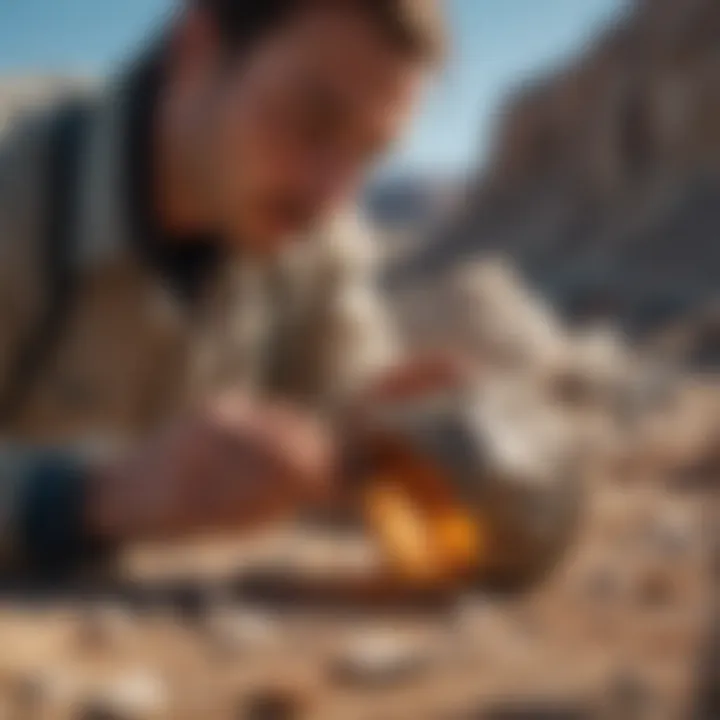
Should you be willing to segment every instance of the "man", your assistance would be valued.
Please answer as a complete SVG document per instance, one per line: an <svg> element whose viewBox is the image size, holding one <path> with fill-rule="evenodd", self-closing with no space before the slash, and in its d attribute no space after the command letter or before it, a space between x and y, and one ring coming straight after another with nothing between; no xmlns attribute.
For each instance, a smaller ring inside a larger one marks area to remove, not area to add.
<svg viewBox="0 0 720 720"><path fill-rule="evenodd" d="M0 143L0 421L5 442L0 453L0 548L4 565L38 572L71 570L101 551L127 541L173 537L199 531L247 528L299 505L326 499L333 483L341 439L332 435L329 419L348 411L373 387L400 388L418 369L400 369L380 380L396 354L372 290L372 271L359 224L346 209L369 167L400 133L442 49L442 28L436 3L430 0L196 0L184 6L149 53L107 89L20 121ZM112 452L98 450L108 438L117 442Z"/></svg>

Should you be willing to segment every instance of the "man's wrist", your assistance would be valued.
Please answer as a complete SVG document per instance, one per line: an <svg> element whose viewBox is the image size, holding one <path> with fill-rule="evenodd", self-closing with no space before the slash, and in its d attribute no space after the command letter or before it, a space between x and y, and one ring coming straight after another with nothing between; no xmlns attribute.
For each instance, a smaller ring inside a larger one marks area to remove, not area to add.
<svg viewBox="0 0 720 720"><path fill-rule="evenodd" d="M91 493L92 475L89 466L76 457L60 453L48 453L33 461L27 471L28 475L20 501L20 533L25 564L34 571L44 575L59 576L72 575L76 570L98 561L106 556L110 546L86 522L88 499Z"/></svg>
<svg viewBox="0 0 720 720"><path fill-rule="evenodd" d="M96 463L87 470L83 524L86 529L86 534L105 544L115 544L131 539L139 530L133 526L137 523L137 512L133 512L134 507L128 507L128 501L137 499L130 484L125 459L116 459L110 462Z"/></svg>

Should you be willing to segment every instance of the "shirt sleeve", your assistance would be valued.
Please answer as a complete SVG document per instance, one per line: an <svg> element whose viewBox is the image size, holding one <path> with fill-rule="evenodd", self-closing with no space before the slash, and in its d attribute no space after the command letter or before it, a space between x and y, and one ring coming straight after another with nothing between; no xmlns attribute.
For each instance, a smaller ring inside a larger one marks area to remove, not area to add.
<svg viewBox="0 0 720 720"><path fill-rule="evenodd" d="M69 572L93 552L92 542L84 536L83 510L85 506L86 460L80 449L56 449L40 446L26 446L19 443L10 428L0 426L0 575L18 571L36 576ZM28 121L0 134L0 397L4 397L12 378L18 354L31 335L43 308L43 289L38 272L39 267L37 242L41 211L39 201L37 169L42 167L41 122Z"/></svg>
<svg viewBox="0 0 720 720"><path fill-rule="evenodd" d="M4 444L0 447L0 574L14 573L39 579L63 579L108 557L107 550L87 534L84 519L88 485L87 465L78 452L42 447L23 447Z"/></svg>

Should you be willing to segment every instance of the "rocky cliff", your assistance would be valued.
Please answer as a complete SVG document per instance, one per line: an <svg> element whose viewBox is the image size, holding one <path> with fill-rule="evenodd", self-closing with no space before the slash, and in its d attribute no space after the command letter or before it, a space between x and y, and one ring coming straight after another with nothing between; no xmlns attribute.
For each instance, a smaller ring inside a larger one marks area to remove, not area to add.
<svg viewBox="0 0 720 720"><path fill-rule="evenodd" d="M11 122L37 105L41 105L90 85L92 81L88 78L53 75L32 75L4 76L0 75L0 134L9 127Z"/></svg>
<svg viewBox="0 0 720 720"><path fill-rule="evenodd" d="M394 270L394 280L417 278L482 253L507 253L531 282L572 319L617 318L631 331L643 332L661 327L714 302L720 291L720 5L716 0L638 0L628 5L627 12L564 70L519 89L500 113L500 123L491 160L473 182L463 209L452 223Z"/></svg>

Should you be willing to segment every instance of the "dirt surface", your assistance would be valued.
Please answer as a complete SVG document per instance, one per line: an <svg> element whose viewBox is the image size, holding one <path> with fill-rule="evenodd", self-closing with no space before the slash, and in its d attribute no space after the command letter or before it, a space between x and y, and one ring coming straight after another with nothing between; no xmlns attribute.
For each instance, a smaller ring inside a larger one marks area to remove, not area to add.
<svg viewBox="0 0 720 720"><path fill-rule="evenodd" d="M500 597L479 590L414 597L391 592L383 597L338 592L344 583L358 583L376 559L362 536L346 529L289 528L231 545L212 542L181 549L138 550L126 563L133 581L109 591L7 591L0 610L0 707L9 718L287 718L382 720L434 720L542 718L718 718L715 672L718 648L712 646L717 558L712 558L719 470L712 417L720 396L709 387L698 389L658 426L629 441L623 451L593 468L588 479L589 503L577 542L549 582L527 597ZM291 577L333 585L333 592L301 592Z"/></svg>

